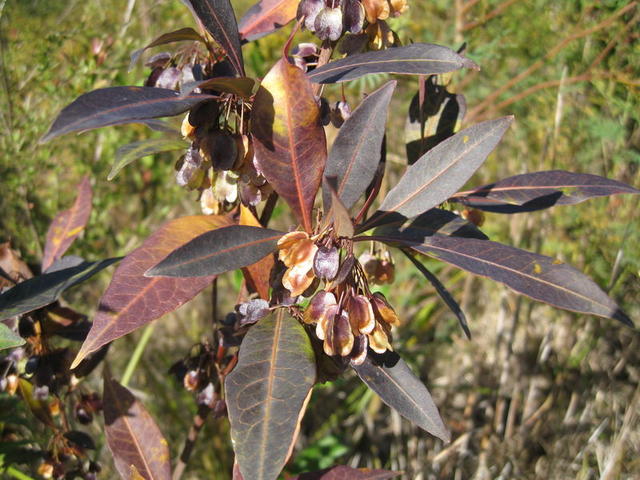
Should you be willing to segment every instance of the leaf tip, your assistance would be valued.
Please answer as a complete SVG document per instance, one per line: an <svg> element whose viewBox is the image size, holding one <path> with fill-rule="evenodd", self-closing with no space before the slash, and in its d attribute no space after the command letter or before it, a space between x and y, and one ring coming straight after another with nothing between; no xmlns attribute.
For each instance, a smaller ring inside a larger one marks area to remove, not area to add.
<svg viewBox="0 0 640 480"><path fill-rule="evenodd" d="M475 62L467 57L463 56L461 56L462 60L462 67L477 71L481 71L481 67Z"/></svg>
<svg viewBox="0 0 640 480"><path fill-rule="evenodd" d="M84 359L87 355L88 351L87 353L83 347L82 347L74 359L69 368L71 370L73 370L79 366L79 365Z"/></svg>
<svg viewBox="0 0 640 480"><path fill-rule="evenodd" d="M634 323L628 315L620 309L619 308L613 313L612 318L617 320L624 324L625 325L635 330L636 328L635 324Z"/></svg>

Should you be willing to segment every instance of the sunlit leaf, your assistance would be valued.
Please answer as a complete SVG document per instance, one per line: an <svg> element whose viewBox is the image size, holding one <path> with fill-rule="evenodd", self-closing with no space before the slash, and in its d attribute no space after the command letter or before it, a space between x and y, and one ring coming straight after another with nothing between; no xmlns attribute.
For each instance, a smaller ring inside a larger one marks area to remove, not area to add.
<svg viewBox="0 0 640 480"><path fill-rule="evenodd" d="M406 46L351 55L345 58L331 62L310 72L308 76L311 81L318 83L336 83L355 79L368 74L382 73L415 74L427 75L447 73L463 68L478 68L474 62L443 46L423 43L416 43Z"/></svg>
<svg viewBox="0 0 640 480"><path fill-rule="evenodd" d="M178 150L184 150L188 147L188 143L181 139L175 138L163 137L143 140L135 142L119 147L115 155L116 158L107 178L109 181L113 180L120 170L134 161L144 157L162 152Z"/></svg>
<svg viewBox="0 0 640 480"><path fill-rule="evenodd" d="M522 174L511 177L465 192L459 192L451 199L466 205L484 210L500 213L515 213L533 211L551 207L555 205L570 205L579 203L591 198L619 194L640 194L640 191L626 184L596 175L575 173L565 171L556 170Z"/></svg>
<svg viewBox="0 0 640 480"><path fill-rule="evenodd" d="M196 94L182 96L174 90L151 87L121 86L99 89L82 95L60 112L47 133L40 141L42 143L64 134L76 131L84 131L101 127L136 122L159 117L174 116L184 112L201 102L215 97L210 95Z"/></svg>
<svg viewBox="0 0 640 480"><path fill-rule="evenodd" d="M0 350L3 350L20 346L24 344L25 340L17 334L6 325L4 323L0 323Z"/></svg>
<svg viewBox="0 0 640 480"><path fill-rule="evenodd" d="M186 27L167 33L161 35L142 48L134 51L131 55L131 57L129 69L131 70L143 52L148 49L157 46L180 41L199 41L204 43L203 37L193 29L189 27Z"/></svg>
<svg viewBox="0 0 640 480"><path fill-rule="evenodd" d="M401 472L396 472L385 470L361 468L355 468L344 466L336 466L315 472L303 473L288 480L387 480L401 475Z"/></svg>
<svg viewBox="0 0 640 480"><path fill-rule="evenodd" d="M78 194L72 207L57 214L48 229L42 263L42 271L48 270L52 263L61 258L77 237L84 229L88 221L91 212L92 200L92 192L89 177L85 176L77 187Z"/></svg>
<svg viewBox="0 0 640 480"><path fill-rule="evenodd" d="M216 42L226 51L227 57L236 72L238 76L244 76L244 65L240 41L240 37L234 12L230 0L183 0L192 10L195 15L202 23L205 28L211 35Z"/></svg>
<svg viewBox="0 0 640 480"><path fill-rule="evenodd" d="M353 237L355 229L350 215L347 209L339 197L334 186L336 183L333 178L330 180L325 177L323 181L323 192L329 194L330 202L330 208L325 217L322 225L332 223L336 235L340 237L350 238Z"/></svg>
<svg viewBox="0 0 640 480"><path fill-rule="evenodd" d="M331 149L326 165L324 176L328 178L336 178L336 192L346 208L350 209L363 194L375 176L380 160L380 153L385 131L385 126L388 107L397 82L393 81L388 83L365 98L341 127ZM331 200L329 192L323 191L323 198L325 211L329 210Z"/></svg>
<svg viewBox="0 0 640 480"><path fill-rule="evenodd" d="M377 355L370 350L365 361L362 365L352 366L363 382L379 395L384 402L413 423L426 431L448 443L450 439L450 433L443 423L437 408L428 390L423 384L413 373L406 363L395 352L387 352L383 355Z"/></svg>
<svg viewBox="0 0 640 480"><path fill-rule="evenodd" d="M167 480L171 479L170 457L168 444L162 433L151 416L140 402L124 387L115 380L105 377L103 397L105 432L108 446L112 453L115 465L122 478L127 480L132 478L132 467L144 480Z"/></svg>
<svg viewBox="0 0 640 480"><path fill-rule="evenodd" d="M247 266L259 261L270 253L276 250L277 241L284 233L269 229L247 226L235 225L221 228L204 233L171 252L166 258L145 273L146 276L193 277L215 275Z"/></svg>
<svg viewBox="0 0 640 480"><path fill-rule="evenodd" d="M413 165L409 166L403 176L387 195L376 213L367 223L369 227L383 223L385 217L396 213L408 218L418 215L442 203L466 183L500 141L514 117L504 117L475 125L460 132L439 144L424 155Z"/></svg>
<svg viewBox="0 0 640 480"><path fill-rule="evenodd" d="M422 155L442 141L454 134L466 113L466 102L463 95L448 92L446 86L437 84L438 76L431 76L426 79L423 89L423 103L420 107L420 93L416 93L411 102L405 125L405 139L408 165L415 163Z"/></svg>
<svg viewBox="0 0 640 480"><path fill-rule="evenodd" d="M297 432L298 426L316 376L313 350L309 339L303 327L282 308L252 326L240 346L238 364L226 378L225 385L232 439L237 459L243 478L255 480L276 480L290 454Z"/></svg>
<svg viewBox="0 0 640 480"><path fill-rule="evenodd" d="M243 272L248 283L259 295L264 300L269 300L269 287L271 272L275 263L273 255L268 255L254 264L243 268ZM261 227L260 222L247 207L241 204L240 207L240 215L239 224L248 226Z"/></svg>
<svg viewBox="0 0 640 480"><path fill-rule="evenodd" d="M213 280L214 276L186 279L164 278L149 278L144 276L145 272L172 251L201 234L210 230L232 224L225 216L185 216L168 222L152 235L138 248L129 254L115 272L109 286L101 299L92 327L71 368L77 366L84 357L110 342L123 336L172 311L193 298Z"/></svg>
<svg viewBox="0 0 640 480"><path fill-rule="evenodd" d="M180 94L183 96L188 95L196 88L213 90L226 93L230 93L245 99L250 99L253 93L253 90L255 86L255 79L244 77L217 77L211 79L189 82L182 85Z"/></svg>
<svg viewBox="0 0 640 480"><path fill-rule="evenodd" d="M0 295L0 320L12 317L20 314L27 313L50 304L57 300L65 290L88 279L103 269L120 260L120 258L113 258L95 262L83 262L76 266L37 276L22 282Z"/></svg>
<svg viewBox="0 0 640 480"><path fill-rule="evenodd" d="M633 322L619 307L614 301L607 296L593 280L567 264L555 259L491 241L438 235L426 237L424 244L413 244L407 241L407 246L420 253L428 255L478 275L485 276L505 284L516 291L537 300L563 309L615 319L629 326L633 326Z"/></svg>
<svg viewBox="0 0 640 480"><path fill-rule="evenodd" d="M239 29L242 40L252 41L275 31L290 22L295 18L299 0L260 0L248 10L239 22Z"/></svg>
<svg viewBox="0 0 640 480"><path fill-rule="evenodd" d="M320 111L310 83L302 71L289 63L284 59L280 59L264 79L253 104L251 130L254 139L255 159L260 170L279 195L285 199L305 229L310 232L312 228L311 212L316 194L320 184L327 156L325 133L320 121Z"/></svg>

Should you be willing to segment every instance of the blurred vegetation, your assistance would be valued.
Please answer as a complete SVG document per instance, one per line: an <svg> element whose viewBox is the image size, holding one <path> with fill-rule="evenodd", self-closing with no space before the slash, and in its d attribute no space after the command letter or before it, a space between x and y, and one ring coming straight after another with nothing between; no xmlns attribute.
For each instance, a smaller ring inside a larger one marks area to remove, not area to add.
<svg viewBox="0 0 640 480"><path fill-rule="evenodd" d="M463 305L475 338L469 343L430 286L403 259L397 258L397 280L389 295L407 324L396 333L395 346L427 383L453 433L454 443L446 446L401 419L351 376L317 388L305 417L291 473L321 468L337 463L404 470L407 479L456 478L639 478L639 335L612 322L556 310L518 297L505 289L433 261L426 261ZM0 241L9 241L31 264L38 264L47 227L56 212L71 205L75 186L83 175L91 174L95 191L94 208L88 229L70 252L92 260L127 253L166 219L199 210L194 196L176 187L173 177L175 154L154 155L125 168L112 183L105 180L118 146L160 134L139 125L103 129L41 145L37 142L59 110L83 92L110 85L142 84L146 72L140 64L128 73L129 55L163 32L194 24L187 9L178 0L0 0L0 137L1 159ZM566 2L547 0L413 0L410 14L391 22L404 41L428 41L457 48L465 41L467 55L481 65L482 71L455 73L450 88L466 96L469 107L467 122L513 113L517 120L504 141L469 185L477 185L526 171L561 169L599 174L640 187L640 52L638 3L621 0L585 0ZM493 239L563 259L589 274L636 320L640 322L640 225L636 197L615 197L519 216L487 214L484 229ZM193 344L210 334L208 299L204 296L159 323L130 384L155 416L177 457L196 409L188 393L168 375L167 370ZM184 478L227 478L233 461L226 421L208 420ZM402 170L404 113L417 85L416 78L403 78L389 118L389 179ZM249 74L263 75L277 57L290 28L244 47ZM108 273L67 296L69 302L90 313L110 279ZM122 372L139 334L117 341L109 357L113 373ZM354 82L345 93L353 104L383 79ZM103 479L115 476L103 438L95 455L104 463ZM343 94L340 86L324 90L333 101ZM38 425L19 411L30 428L38 440ZM240 15L253 2L233 1ZM231 307L234 298L226 299L222 309ZM93 432L100 439L97 421Z"/></svg>

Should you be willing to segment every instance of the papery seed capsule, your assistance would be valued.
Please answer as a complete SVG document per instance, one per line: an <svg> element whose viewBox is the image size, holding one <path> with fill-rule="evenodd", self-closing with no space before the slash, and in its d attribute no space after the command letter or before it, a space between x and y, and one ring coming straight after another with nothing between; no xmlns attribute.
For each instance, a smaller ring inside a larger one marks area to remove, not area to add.
<svg viewBox="0 0 640 480"><path fill-rule="evenodd" d="M381 324L376 322L375 328L368 336L369 341L369 345L374 352L381 354L388 350L392 350L389 340L388 334Z"/></svg>
<svg viewBox="0 0 640 480"><path fill-rule="evenodd" d="M381 260L378 264L376 268L375 277L375 283L380 285L393 283L395 276L395 268L393 263L389 261L385 260Z"/></svg>
<svg viewBox="0 0 640 480"><path fill-rule="evenodd" d="M329 330L333 324L333 320L336 315L338 311L338 307L336 303L336 305L329 305L326 310L324 314L320 318L316 326L316 336L321 340L325 340L329 334Z"/></svg>
<svg viewBox="0 0 640 480"><path fill-rule="evenodd" d="M215 397L215 393L214 386L210 381L205 388L199 392L197 396L196 401L198 405L202 405L211 408L214 406Z"/></svg>
<svg viewBox="0 0 640 480"><path fill-rule="evenodd" d="M155 87L160 88L164 88L172 90L176 88L181 78L181 71L174 67L167 68L160 74L155 83Z"/></svg>
<svg viewBox="0 0 640 480"><path fill-rule="evenodd" d="M396 17L407 11L409 7L407 1L408 0L389 0L390 5L391 9L391 16Z"/></svg>
<svg viewBox="0 0 640 480"><path fill-rule="evenodd" d="M320 246L315 254L313 266L315 275L321 279L326 280L333 280L336 276L338 272L340 264L339 261L340 254L337 248L333 246L328 247Z"/></svg>
<svg viewBox="0 0 640 480"><path fill-rule="evenodd" d="M263 299L254 299L236 306L236 310L240 318L239 326L244 326L252 324L269 314L270 311L268 302Z"/></svg>
<svg viewBox="0 0 640 480"><path fill-rule="evenodd" d="M344 22L345 31L346 30L353 34L357 34L362 31L365 15L365 11L363 6L359 0L343 0Z"/></svg>
<svg viewBox="0 0 640 480"><path fill-rule="evenodd" d="M325 6L324 0L302 0L298 7L297 16L297 20L305 16L304 26L309 30L313 32L315 29L314 25L316 17Z"/></svg>
<svg viewBox="0 0 640 480"><path fill-rule="evenodd" d="M341 101L337 101L334 107L331 111L331 122L336 128L340 128L345 121L351 116L351 110L347 102Z"/></svg>
<svg viewBox="0 0 640 480"><path fill-rule="evenodd" d="M304 313L303 319L305 323L309 324L318 323L326 313L330 306L335 306L337 302L335 296L332 292L329 292L322 290L317 292L311 300Z"/></svg>
<svg viewBox="0 0 640 480"><path fill-rule="evenodd" d="M383 20L388 18L390 12L390 8L387 0L362 0L362 1L366 14L367 21L371 24L377 23L377 20Z"/></svg>
<svg viewBox="0 0 640 480"><path fill-rule="evenodd" d="M379 292L375 292L370 298L371 303L375 317L379 321L387 324L396 326L400 325L400 321L394 309L390 305L383 294Z"/></svg>
<svg viewBox="0 0 640 480"><path fill-rule="evenodd" d="M338 40L342 34L343 20L342 10L339 8L324 8L317 16L314 23L315 32L319 39L325 40L328 39L332 41Z"/></svg>
<svg viewBox="0 0 640 480"><path fill-rule="evenodd" d="M282 281L283 286L290 291L292 296L297 296L302 294L312 283L315 277L311 268L305 264L291 266L284 274Z"/></svg>
<svg viewBox="0 0 640 480"><path fill-rule="evenodd" d="M183 384L186 390L191 391L191 392L196 390L198 386L199 382L199 374L197 370L191 370L186 373L183 379Z"/></svg>
<svg viewBox="0 0 640 480"><path fill-rule="evenodd" d="M367 335L360 335L355 337L354 341L354 345L350 354L349 355L350 361L352 365L361 365L366 358L368 345L369 344Z"/></svg>
<svg viewBox="0 0 640 480"><path fill-rule="evenodd" d="M354 334L367 334L371 333L375 326L375 319L373 310L370 302L364 295L356 295L348 298L346 302L346 309L349 313L349 317Z"/></svg>
<svg viewBox="0 0 640 480"><path fill-rule="evenodd" d="M210 161L215 170L230 170L237 161L238 153L238 147L235 139L229 133L217 130L200 139L200 151L205 159Z"/></svg>
<svg viewBox="0 0 640 480"><path fill-rule="evenodd" d="M346 356L351 352L354 342L354 338L349 321L348 313L343 309L342 311L335 315L332 320L326 333L326 337L323 344L325 353L331 356L335 355Z"/></svg>
<svg viewBox="0 0 640 480"><path fill-rule="evenodd" d="M219 204L217 200L214 195L212 188L206 188L202 193L200 199L201 210L203 214L207 215L211 215L219 213Z"/></svg>

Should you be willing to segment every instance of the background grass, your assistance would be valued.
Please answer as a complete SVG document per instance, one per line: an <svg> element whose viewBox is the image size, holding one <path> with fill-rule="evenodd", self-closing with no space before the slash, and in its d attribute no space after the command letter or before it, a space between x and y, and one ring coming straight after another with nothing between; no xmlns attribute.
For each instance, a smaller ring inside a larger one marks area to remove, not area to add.
<svg viewBox="0 0 640 480"><path fill-rule="evenodd" d="M402 420L350 375L330 385L318 385L304 420L296 456L288 469L291 473L325 467L337 463L404 470L406 479L565 478L636 478L640 476L638 419L639 335L611 321L556 310L524 299L491 282L472 277L434 261L427 262L464 306L474 335L472 342L464 340L455 320L416 271L397 257L397 280L388 294L406 324L395 335L394 345L426 382L453 433L453 444L446 446ZM37 142L59 110L83 92L110 85L142 84L145 72L141 65L128 73L129 54L164 32L194 24L186 8L176 0L9 0L1 3L0 160L0 241L10 241L30 263L38 263L46 230L55 213L73 202L73 188L84 174L92 175L96 198L88 230L69 252L93 259L125 254L165 220L199 210L194 195L178 189L172 177L176 155L157 155L126 167L112 183L105 180L118 146L157 134L141 126L114 127L62 138L41 146ZM482 66L482 71L455 73L450 87L467 98L472 122L512 113L517 121L498 148L469 184L477 185L522 172L555 168L599 174L640 187L639 9L635 2L608 0L555 1L435 0L410 2L410 14L391 22L404 41L429 41L456 48L466 41L466 54ZM615 197L519 216L488 214L484 229L494 240L560 258L592 276L637 322L640 317L640 228L636 197ZM210 335L206 294L187 307L161 320L130 384L152 411L177 457L195 411L191 397L167 375L168 367L193 344ZM233 459L225 420L209 420L205 426L185 477L227 479ZM389 117L389 182L403 170L403 115L417 86L416 78L402 78ZM276 59L289 29L244 47L249 74L262 76ZM93 312L110 276L107 272L89 285L71 291L65 300L87 313ZM117 341L110 355L113 373L122 372L140 332ZM103 479L115 476L98 423L91 427L99 446L96 456L104 464ZM352 83L346 93L352 104L385 79L378 77ZM104 59L92 54L92 42L103 42ZM342 91L332 86L325 93L335 101ZM536 64L533 70L507 89L503 87ZM252 2L233 1L240 13ZM230 309L234 297L231 293L222 307ZM34 434L46 445L34 422Z"/></svg>

